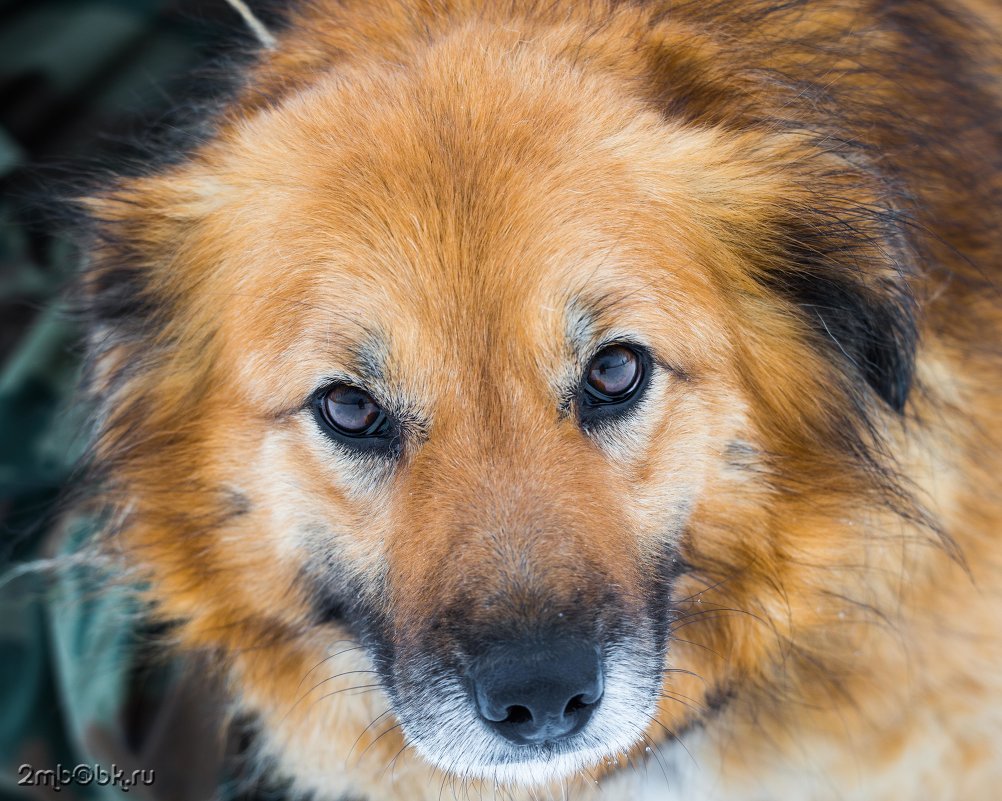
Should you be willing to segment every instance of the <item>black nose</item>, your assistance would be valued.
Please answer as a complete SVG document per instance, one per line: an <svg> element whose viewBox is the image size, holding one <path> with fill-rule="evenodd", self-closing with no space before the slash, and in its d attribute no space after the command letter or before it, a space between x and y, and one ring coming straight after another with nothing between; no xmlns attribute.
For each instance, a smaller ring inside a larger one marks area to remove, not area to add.
<svg viewBox="0 0 1002 801"><path fill-rule="evenodd" d="M600 702L603 692L603 678L598 647L586 642L566 640L562 641L513 643L494 645L489 652L476 661L470 673L477 709L487 724L508 740L521 745L555 741L571 737L583 728Z"/></svg>

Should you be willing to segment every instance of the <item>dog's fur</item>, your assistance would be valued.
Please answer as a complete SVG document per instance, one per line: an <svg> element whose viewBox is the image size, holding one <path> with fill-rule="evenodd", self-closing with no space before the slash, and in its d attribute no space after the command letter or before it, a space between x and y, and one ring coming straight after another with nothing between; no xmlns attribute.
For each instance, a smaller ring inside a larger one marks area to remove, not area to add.
<svg viewBox="0 0 1002 801"><path fill-rule="evenodd" d="M174 623L178 647L220 654L237 704L259 720L259 758L320 799L418 800L448 797L659 799L992 799L1002 781L1002 492L999 268L1002 263L1002 107L998 4L891 0L619 2L612 0L317 0L299 4L195 149L142 176L124 179L86 201L97 232L83 283L95 318L90 390L100 407L92 464L109 514L108 538L147 579L154 614ZM463 685L464 659L498 637L554 622L602 634L608 686L600 711L572 749L504 747L479 724ZM626 420L589 430L576 416L574 392L591 353L612 340L645 345L657 363L642 403ZM342 377L365 386L403 422L398 457L356 456L324 437L306 404L316 388Z"/></svg>

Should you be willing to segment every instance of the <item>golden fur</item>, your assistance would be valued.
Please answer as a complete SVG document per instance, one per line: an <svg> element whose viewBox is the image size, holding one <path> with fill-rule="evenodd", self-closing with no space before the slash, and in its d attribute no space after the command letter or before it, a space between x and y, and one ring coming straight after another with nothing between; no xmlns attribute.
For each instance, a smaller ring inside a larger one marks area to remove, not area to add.
<svg viewBox="0 0 1002 801"><path fill-rule="evenodd" d="M998 5L871 0L660 2L317 0L300 4L215 119L210 136L170 165L120 182L87 202L97 230L85 285L95 311L92 393L101 406L93 462L112 518L108 536L147 577L155 615L175 623L178 647L218 653L238 706L258 719L260 758L318 798L435 799L441 794L624 799L993 799L1002 781L1002 477L999 269L1002 264L1002 107ZM624 736L579 764L473 768L432 689L413 677L450 648L443 619L486 635L518 614L601 614L608 590L639 634L650 599L665 603L663 685L608 726ZM358 460L325 441L303 403L325 381L371 368L383 399L411 422L397 463ZM623 337L649 345L658 365L642 407L627 426L582 432L564 392L581 374L581 348ZM316 616L330 594L333 617Z"/></svg>

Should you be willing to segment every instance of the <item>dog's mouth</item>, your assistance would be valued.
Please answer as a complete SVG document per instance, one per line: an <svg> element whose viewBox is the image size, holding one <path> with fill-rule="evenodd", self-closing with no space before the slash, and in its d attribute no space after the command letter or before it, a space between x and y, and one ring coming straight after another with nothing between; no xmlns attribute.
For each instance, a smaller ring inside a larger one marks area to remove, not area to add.
<svg viewBox="0 0 1002 801"><path fill-rule="evenodd" d="M548 785L578 776L587 783L590 775L603 775L636 757L643 744L661 739L658 716L669 657L672 586L679 561L666 552L664 568L654 571L647 586L629 595L615 591L610 580L581 581L573 597L562 599L558 590L541 589L512 598L506 595L461 594L441 600L438 606L414 610L401 602L389 607L365 592L336 607L338 620L352 628L375 668L407 747L445 774L458 779L517 786Z"/></svg>
<svg viewBox="0 0 1002 801"><path fill-rule="evenodd" d="M641 741L655 713L661 685L663 656L644 646L642 637L602 645L587 639L564 637L495 643L463 665L442 665L432 656L407 660L407 668L395 670L389 693L408 742L427 760L450 775L516 785L538 785L565 779L626 754Z"/></svg>

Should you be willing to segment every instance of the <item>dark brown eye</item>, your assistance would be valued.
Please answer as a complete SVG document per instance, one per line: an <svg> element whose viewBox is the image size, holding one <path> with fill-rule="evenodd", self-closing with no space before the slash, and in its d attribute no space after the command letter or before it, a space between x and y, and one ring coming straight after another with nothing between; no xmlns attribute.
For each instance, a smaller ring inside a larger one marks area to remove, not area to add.
<svg viewBox="0 0 1002 801"><path fill-rule="evenodd" d="M627 414L641 396L650 380L651 370L651 359L645 348L624 344L611 344L598 351L590 362L582 378L577 407L579 422L584 428L588 429Z"/></svg>
<svg viewBox="0 0 1002 801"><path fill-rule="evenodd" d="M643 366L640 356L632 349L623 345L610 345L598 352L593 358L588 367L585 379L585 388L594 400L600 403L621 401L629 397L639 385L643 376Z"/></svg>
<svg viewBox="0 0 1002 801"><path fill-rule="evenodd" d="M381 436L385 434L387 419L385 413L369 394L360 388L340 383L328 389L318 399L319 410L325 423L337 433L349 437L366 437Z"/></svg>

